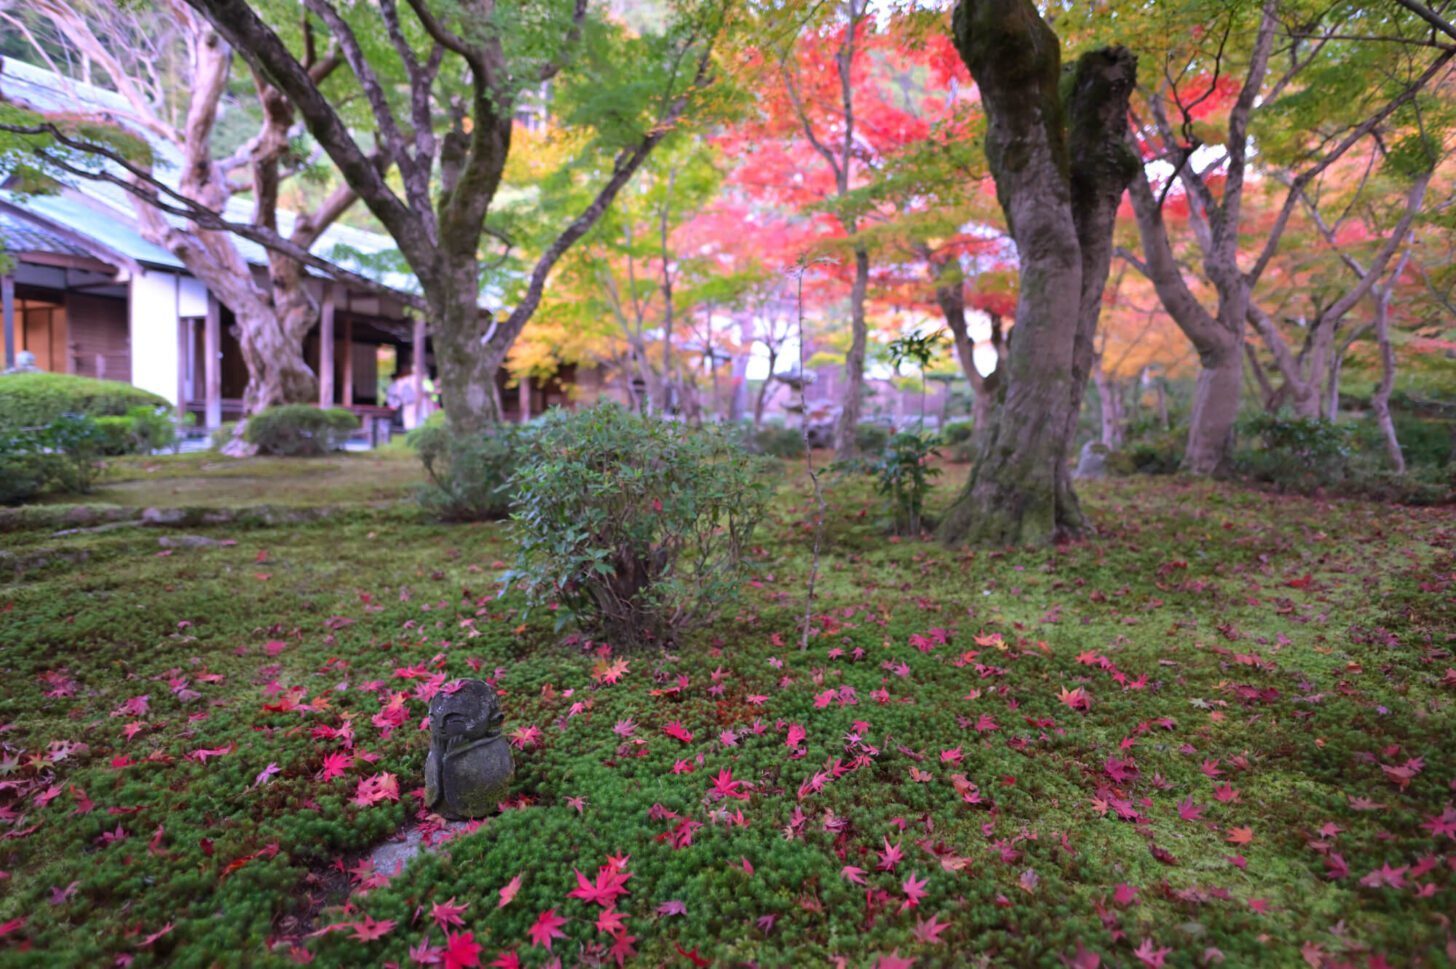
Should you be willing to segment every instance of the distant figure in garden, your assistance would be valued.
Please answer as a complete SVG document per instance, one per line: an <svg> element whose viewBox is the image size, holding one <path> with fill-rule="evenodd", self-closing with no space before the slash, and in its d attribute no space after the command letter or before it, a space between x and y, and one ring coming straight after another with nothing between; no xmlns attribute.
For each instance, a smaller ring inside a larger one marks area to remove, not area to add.
<svg viewBox="0 0 1456 969"><path fill-rule="evenodd" d="M438 406L438 399L433 380L426 374L422 382L424 397L422 406L416 408L413 371L406 371L391 382L386 393L386 405L399 411L402 425L408 430L419 426Z"/></svg>
<svg viewBox="0 0 1456 969"><path fill-rule="evenodd" d="M35 355L29 351L20 351L16 356L15 365L3 371L3 375L43 372L35 363Z"/></svg>

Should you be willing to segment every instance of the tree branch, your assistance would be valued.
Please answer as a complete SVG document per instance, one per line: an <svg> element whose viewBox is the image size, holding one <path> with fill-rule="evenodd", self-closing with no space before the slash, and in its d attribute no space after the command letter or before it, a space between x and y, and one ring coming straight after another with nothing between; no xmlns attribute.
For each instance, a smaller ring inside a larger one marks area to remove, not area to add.
<svg viewBox="0 0 1456 969"><path fill-rule="evenodd" d="M246 0L186 0L187 4L202 13L253 68L266 76L295 106L309 131L334 161L346 181L358 190L362 201L384 225L408 257L427 259L434 248L421 222L391 188L370 157L355 141L347 126L304 68L278 37L255 13Z"/></svg>
<svg viewBox="0 0 1456 969"><path fill-rule="evenodd" d="M1410 84L1398 95L1356 127L1339 143L1314 165L1294 177L1281 209L1275 220L1262 251L1254 266L1244 277L1250 287L1257 283L1276 253L1289 219L1299 200L1298 193L1316 177L1341 157L1351 147L1374 130L1376 126L1409 101L1456 55L1456 49L1443 52Z"/></svg>

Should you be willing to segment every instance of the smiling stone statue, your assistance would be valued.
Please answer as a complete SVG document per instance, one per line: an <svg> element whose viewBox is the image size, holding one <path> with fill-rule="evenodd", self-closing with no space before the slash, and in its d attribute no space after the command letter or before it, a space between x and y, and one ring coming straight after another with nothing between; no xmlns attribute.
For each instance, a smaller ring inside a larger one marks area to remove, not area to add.
<svg viewBox="0 0 1456 969"><path fill-rule="evenodd" d="M425 802L428 809L453 820L480 818L492 814L506 797L514 767L508 742L499 732L504 716L497 703L495 690L480 679L466 679L452 692L440 691L430 704L431 744L425 767Z"/></svg>

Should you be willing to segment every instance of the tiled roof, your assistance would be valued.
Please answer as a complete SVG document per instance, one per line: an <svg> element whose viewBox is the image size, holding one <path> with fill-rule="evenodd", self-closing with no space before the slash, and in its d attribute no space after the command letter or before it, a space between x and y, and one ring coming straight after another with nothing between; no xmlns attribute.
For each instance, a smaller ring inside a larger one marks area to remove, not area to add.
<svg viewBox="0 0 1456 969"><path fill-rule="evenodd" d="M8 253L40 252L82 257L90 257L91 253L37 224L20 219L8 213L0 212L0 246Z"/></svg>

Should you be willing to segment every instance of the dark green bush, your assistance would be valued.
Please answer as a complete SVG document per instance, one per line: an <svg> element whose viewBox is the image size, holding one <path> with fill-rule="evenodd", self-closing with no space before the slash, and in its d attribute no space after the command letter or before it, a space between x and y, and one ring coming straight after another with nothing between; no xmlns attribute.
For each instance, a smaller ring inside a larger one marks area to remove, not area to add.
<svg viewBox="0 0 1456 969"><path fill-rule="evenodd" d="M924 502L931 487L931 478L940 474L940 470L928 465L929 457L939 456L935 435L900 432L891 437L879 457L871 457L868 469L877 478L876 491L885 498L891 521L891 528L896 534L917 535L921 532Z"/></svg>
<svg viewBox="0 0 1456 969"><path fill-rule="evenodd" d="M1240 421L1237 427L1240 437L1247 443L1235 452L1233 464L1236 473L1259 482L1276 484L1287 489L1302 492L1337 486L1352 474L1353 468L1352 437L1349 426L1320 419L1287 417L1275 414L1261 413Z"/></svg>
<svg viewBox="0 0 1456 969"><path fill-rule="evenodd" d="M1186 442L1186 430L1181 428L1163 432L1160 426L1149 425L1147 435L1127 441L1122 448L1107 455L1107 467L1110 474L1128 476L1138 474L1163 475L1176 473L1180 467Z"/></svg>
<svg viewBox="0 0 1456 969"><path fill-rule="evenodd" d="M558 602L584 629L618 647L670 644L680 632L713 618L739 592L743 555L772 490L763 462L745 458L730 432L716 427L690 433L678 425L632 414L609 403L576 414L554 409L532 428L530 453L513 480L517 489L513 532L520 549L517 566L507 578L523 582L532 603Z"/></svg>
<svg viewBox="0 0 1456 969"><path fill-rule="evenodd" d="M138 445L133 433L133 423L130 418L123 416L102 416L94 419L100 438L99 453L104 456L118 456L138 453Z"/></svg>
<svg viewBox="0 0 1456 969"><path fill-rule="evenodd" d="M84 415L61 415L45 426L0 432L0 502L11 504L28 500L49 487L66 493L85 493L90 491L98 471L96 461L107 444L107 436L94 419Z"/></svg>
<svg viewBox="0 0 1456 969"><path fill-rule="evenodd" d="M407 442L417 452L431 481L421 487L417 496L421 505L438 518L448 521L475 521L502 518L508 513L513 494L510 483L522 456L525 435L520 425L498 425L479 435L463 436L452 434L443 422L430 422L408 433Z"/></svg>
<svg viewBox="0 0 1456 969"><path fill-rule="evenodd" d="M1453 440L1456 435L1456 422L1434 419L1425 419L1415 415L1398 413L1391 415L1407 466L1412 469L1420 467L1443 468L1451 463ZM1384 461L1385 448L1383 436L1374 418L1367 418L1353 425L1354 446L1374 464Z"/></svg>
<svg viewBox="0 0 1456 969"><path fill-rule="evenodd" d="M179 429L192 423L194 419L191 414L184 415L179 419L170 408L161 408L150 406L141 406L128 409L126 416L131 424L130 431L138 453L148 454L156 451L176 448L179 440Z"/></svg>
<svg viewBox="0 0 1456 969"><path fill-rule="evenodd" d="M768 424L761 427L754 434L752 440L752 448L755 453L781 458L790 458L801 457L804 452L802 430L781 425Z"/></svg>
<svg viewBox="0 0 1456 969"><path fill-rule="evenodd" d="M883 452L890 442L893 429L882 424L866 423L857 424L855 431L855 437L856 445L862 453L871 454Z"/></svg>
<svg viewBox="0 0 1456 969"><path fill-rule="evenodd" d="M946 424L942 430L941 435L943 443L949 446L953 446L969 440L974 432L974 423L970 421L953 421Z"/></svg>
<svg viewBox="0 0 1456 969"><path fill-rule="evenodd" d="M44 372L0 375L0 429L47 426L63 414L94 416L123 416L136 407L172 409L167 400L123 382Z"/></svg>
<svg viewBox="0 0 1456 969"><path fill-rule="evenodd" d="M341 448L348 437L359 425L358 419L349 411L341 409L321 409L310 405L299 404L271 407L249 418L244 435L245 441L258 447L261 453L282 456L315 456Z"/></svg>

